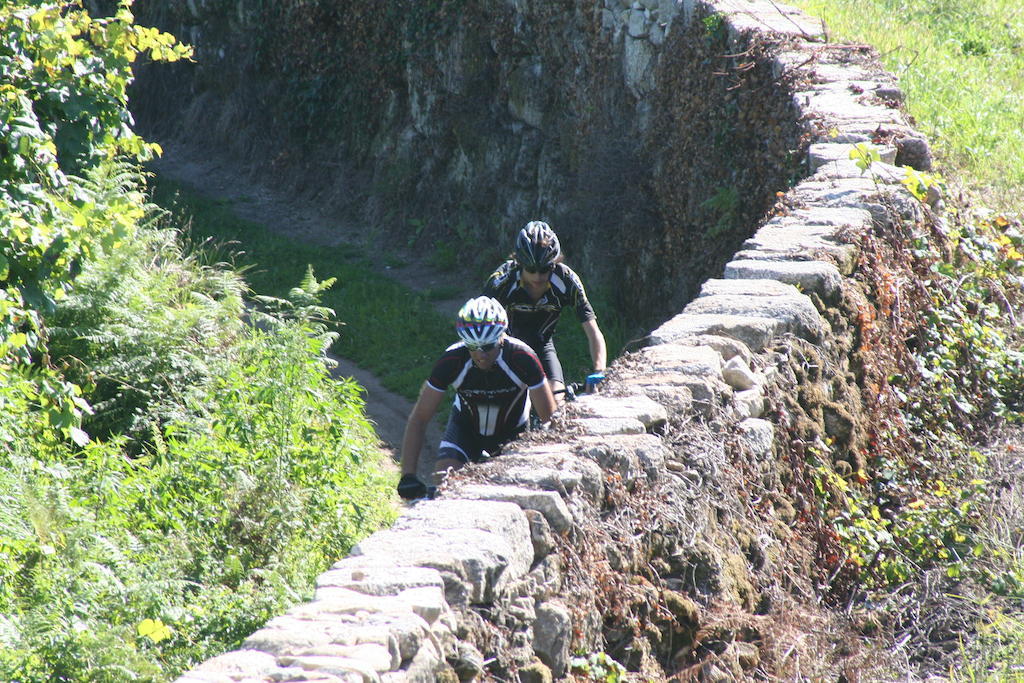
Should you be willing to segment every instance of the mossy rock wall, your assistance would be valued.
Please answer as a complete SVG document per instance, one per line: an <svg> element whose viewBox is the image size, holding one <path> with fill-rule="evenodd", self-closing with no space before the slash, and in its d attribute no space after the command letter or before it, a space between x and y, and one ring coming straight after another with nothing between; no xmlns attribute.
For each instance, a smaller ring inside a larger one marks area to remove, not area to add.
<svg viewBox="0 0 1024 683"><path fill-rule="evenodd" d="M241 0L192 0L180 3L139 3L140 19L171 31L196 47L196 63L142 72L132 101L143 130L159 139L181 138L239 156L255 170L347 209L357 207L372 239L386 238L425 251L455 243L465 263L482 268L510 250L515 231L530 219L547 219L561 235L571 263L580 264L590 286L619 292L618 313L630 322L648 328L687 303L703 280L717 273L783 191L801 175L804 148L787 78L777 78L763 57L764 43L784 40L767 35L740 52L722 20L684 21L700 9L672 0L625 4L618 0L561 2L447 0L427 2L384 0L246 2Z"/></svg>

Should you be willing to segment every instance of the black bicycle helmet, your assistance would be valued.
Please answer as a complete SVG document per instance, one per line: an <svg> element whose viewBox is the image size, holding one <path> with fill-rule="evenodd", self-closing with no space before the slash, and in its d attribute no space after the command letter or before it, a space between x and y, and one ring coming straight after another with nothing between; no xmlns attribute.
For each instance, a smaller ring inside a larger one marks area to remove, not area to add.
<svg viewBox="0 0 1024 683"><path fill-rule="evenodd" d="M554 266L561 254L559 242L557 236L547 223L542 221L530 221L518 234L515 245L515 260L523 268L529 270L546 270Z"/></svg>

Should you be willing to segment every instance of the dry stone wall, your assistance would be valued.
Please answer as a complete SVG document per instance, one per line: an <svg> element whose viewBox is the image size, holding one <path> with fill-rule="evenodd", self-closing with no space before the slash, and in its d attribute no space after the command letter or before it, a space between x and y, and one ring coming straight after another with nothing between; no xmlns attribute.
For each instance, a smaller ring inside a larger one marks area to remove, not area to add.
<svg viewBox="0 0 1024 683"><path fill-rule="evenodd" d="M545 681L567 676L574 650L595 651L616 646L626 664L652 678L686 666L706 608L713 601L733 605L737 613L770 614L773 593L758 580L786 550L779 538L751 537L725 523L713 489L727 463L721 449L681 447L680 426L714 417L722 426L718 438L737 440L756 467L769 468L786 425L769 398L786 366L780 339L812 345L841 365L846 348L832 340L836 311L856 272L861 236L888 223L893 210L912 217L923 209L900 186L904 163L926 170L931 162L927 144L897 107L902 96L892 77L870 59L854 59L859 48L824 43L819 22L770 0L640 0L630 3L607 0L599 12L607 30L623 32L624 85L639 95L652 92L656 50L671 32L718 15L737 54L766 35L778 49L763 54L765 68L799 86L791 98L797 122L810 140L805 179L794 186L716 278L705 281L695 299L651 332L647 346L616 361L603 391L569 404L550 430L534 434L492 462L465 469L447 483L438 499L415 503L394 525L365 539L320 578L314 599L271 620L236 650L211 659L179 678L180 683L247 681L455 681L500 674L502 680ZM717 641L708 680L740 679L767 654L736 634ZM608 625L615 598L644 592L651 597L649 620L664 631L639 634ZM602 531L623 523L628 496L649 502L635 507L628 521L645 548L608 542L629 536ZM867 174L849 158L856 143L872 143L882 152ZM545 115L542 107L526 98L513 107L525 121ZM733 547L714 548L700 540L718 528Z"/></svg>

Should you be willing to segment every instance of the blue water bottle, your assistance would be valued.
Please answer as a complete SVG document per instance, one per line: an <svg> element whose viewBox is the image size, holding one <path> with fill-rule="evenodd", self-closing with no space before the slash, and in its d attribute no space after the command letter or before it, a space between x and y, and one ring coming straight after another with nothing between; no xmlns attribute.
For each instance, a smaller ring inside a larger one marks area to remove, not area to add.
<svg viewBox="0 0 1024 683"><path fill-rule="evenodd" d="M595 393L597 389L597 385L604 380L605 376L603 372L596 372L587 376L585 382L585 393Z"/></svg>

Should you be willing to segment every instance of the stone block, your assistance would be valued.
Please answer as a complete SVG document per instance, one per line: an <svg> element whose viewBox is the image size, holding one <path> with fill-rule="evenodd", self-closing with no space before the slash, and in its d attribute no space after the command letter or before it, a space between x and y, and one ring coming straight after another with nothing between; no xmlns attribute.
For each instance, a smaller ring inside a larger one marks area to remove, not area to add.
<svg viewBox="0 0 1024 683"><path fill-rule="evenodd" d="M657 53L653 45L646 39L639 39L628 36L624 39L623 68L623 73L626 86L637 100L642 99L654 90L655 86L654 73L655 58Z"/></svg>
<svg viewBox="0 0 1024 683"><path fill-rule="evenodd" d="M431 641L426 640L407 667L408 681L418 683L432 683L443 680L454 681L457 677L445 660L444 653L439 651Z"/></svg>
<svg viewBox="0 0 1024 683"><path fill-rule="evenodd" d="M368 596L366 601L352 600L351 594L368 595L348 588L329 586L321 587L317 589L312 602L305 604L310 606L313 615L326 614L350 614L362 612L372 613L379 612L386 614L402 614L408 610L420 617L428 624L432 624L449 609L444 597L444 585L431 585L407 588L393 595L385 596ZM301 618L311 614L302 611L288 611L289 615ZM292 608L298 610L302 608Z"/></svg>
<svg viewBox="0 0 1024 683"><path fill-rule="evenodd" d="M550 524L543 514L535 510L525 510L530 525L531 539L534 551L534 563L547 556L555 546L555 539Z"/></svg>
<svg viewBox="0 0 1024 683"><path fill-rule="evenodd" d="M836 179L813 176L790 191L790 197L795 201L829 207L853 207L860 208L878 201L881 193L887 186L874 184L870 178L862 177L852 177ZM869 208L873 220L877 220L876 213Z"/></svg>
<svg viewBox="0 0 1024 683"><path fill-rule="evenodd" d="M402 663L398 653L390 650L386 647L373 643L362 643L354 645L328 645L318 647L306 652L283 656L280 659L281 663L291 666L302 665L295 660L302 657L327 658L341 658L347 660L355 660L377 672L383 672L398 669Z"/></svg>
<svg viewBox="0 0 1024 683"><path fill-rule="evenodd" d="M777 319L758 316L743 316L681 313L668 320L651 333L650 340L655 345L672 343L683 338L709 334L725 336L741 341L753 352L760 351L770 344L772 339L780 332L781 324Z"/></svg>
<svg viewBox="0 0 1024 683"><path fill-rule="evenodd" d="M693 407L693 398L689 387L684 385L654 384L649 384L650 378L639 377L628 383L632 390L641 392L646 396L666 407L670 415L686 415L690 413Z"/></svg>
<svg viewBox="0 0 1024 683"><path fill-rule="evenodd" d="M737 414L741 419L750 418L758 418L762 416L764 412L764 395L763 391L759 386L745 391L736 392L733 396L733 401Z"/></svg>
<svg viewBox="0 0 1024 683"><path fill-rule="evenodd" d="M465 589L466 599L475 604L491 602L507 583L522 576L532 563L532 547L527 523L523 515L521 525L516 525L506 534L467 528L460 529L419 527L399 530L393 529L376 532L352 548L352 555L369 557L376 560L389 559L400 565L410 565L432 567L439 570L445 579L446 596L452 604L458 602L461 586L451 585L457 580ZM482 503L475 510L484 514L487 506Z"/></svg>
<svg viewBox="0 0 1024 683"><path fill-rule="evenodd" d="M741 440L749 447L756 457L763 458L767 457L771 454L774 440L774 426L770 421L756 418L749 418L741 421L737 427L740 433Z"/></svg>
<svg viewBox="0 0 1024 683"><path fill-rule="evenodd" d="M752 316L772 318L780 322L780 330L791 332L796 335L813 342L819 342L827 332L827 325L809 298L801 294L793 295L751 296L717 295L697 298L685 307L684 313L698 315Z"/></svg>
<svg viewBox="0 0 1024 683"><path fill-rule="evenodd" d="M572 527L573 517L562 497L553 491L527 488L518 486L478 484L463 484L454 489L451 495L457 497L478 500L494 500L514 503L524 510L535 510L544 516L553 529L561 533Z"/></svg>
<svg viewBox="0 0 1024 683"><path fill-rule="evenodd" d="M738 260L726 264L724 276L728 279L772 279L798 286L802 291L809 292L813 291L826 298L832 298L839 293L843 277L834 264L818 261L772 261Z"/></svg>
<svg viewBox="0 0 1024 683"><path fill-rule="evenodd" d="M277 660L273 655L259 649L240 649L219 655L205 661L177 680L180 683L190 683L197 682L210 683L221 680L230 681L235 681L243 679L263 679L267 673L271 672L278 668Z"/></svg>
<svg viewBox="0 0 1024 683"><path fill-rule="evenodd" d="M246 638L242 645L243 649L263 652L277 655L309 650L314 647L331 643L332 639L330 635L317 627L315 620L301 619L293 617L277 617ZM356 637L355 633L350 630L347 642L353 642Z"/></svg>
<svg viewBox="0 0 1024 683"><path fill-rule="evenodd" d="M825 42L824 27L820 20L809 16L796 8L769 0L715 0L713 9L725 15L727 24L730 29L730 37L735 42L741 41L742 36L753 33L768 33L815 42Z"/></svg>
<svg viewBox="0 0 1024 683"><path fill-rule="evenodd" d="M475 529L504 536L511 542L523 538L526 534L527 523L520 507L510 502L481 502L473 500L457 500L443 499L422 501L404 512L391 528L396 531L406 530Z"/></svg>
<svg viewBox="0 0 1024 683"><path fill-rule="evenodd" d="M637 419L626 417L614 418L594 417L592 418L577 418L574 422L585 434L596 435L641 434L646 432L644 424Z"/></svg>
<svg viewBox="0 0 1024 683"><path fill-rule="evenodd" d="M709 279L702 284L698 298L723 295L736 296L794 296L800 294L799 290L792 285L772 279L746 279L742 280L730 279Z"/></svg>
<svg viewBox="0 0 1024 683"><path fill-rule="evenodd" d="M288 666L293 666L308 671L328 674L337 678L344 683L377 683L379 679L379 672L375 667L375 662L346 657L340 657L313 655L305 656L287 656L281 658L281 662Z"/></svg>
<svg viewBox="0 0 1024 683"><path fill-rule="evenodd" d="M577 454L566 445L560 445L556 448L543 445L523 448L504 455L487 465L483 475L496 484L512 484L554 491L566 497L578 492L595 501L602 500L604 495L603 474L597 464Z"/></svg>
<svg viewBox="0 0 1024 683"><path fill-rule="evenodd" d="M735 390L740 391L748 390L759 384L757 376L750 369L740 358L735 358L727 362L723 370L723 380Z"/></svg>
<svg viewBox="0 0 1024 683"><path fill-rule="evenodd" d="M861 168L855 160L847 159L843 160L836 160L820 166L810 178L814 181L831 181L857 179L866 179L878 186L898 186L906 176L906 170L889 164L877 161L870 164L866 170Z"/></svg>
<svg viewBox="0 0 1024 683"><path fill-rule="evenodd" d="M818 117L829 123L863 122L872 125L902 123L902 116L898 110L892 109L882 104L872 104L861 101L861 96L847 90L831 90L810 90L796 92L793 96L793 103L804 116L813 116Z"/></svg>
<svg viewBox="0 0 1024 683"><path fill-rule="evenodd" d="M839 143L816 143L809 146L808 161L809 170L812 174L825 165L840 162L851 163L850 153L856 148L853 144ZM892 145L872 145L872 149L879 153L880 160L888 164L894 164L896 157L896 147Z"/></svg>
<svg viewBox="0 0 1024 683"><path fill-rule="evenodd" d="M895 141L897 148L897 156L893 163L898 166L906 165L921 171L931 171L933 166L933 156L928 141L923 137L911 134L898 136Z"/></svg>
<svg viewBox="0 0 1024 683"><path fill-rule="evenodd" d="M872 228L872 218L869 212L853 207L823 207L813 206L794 210L778 220L790 220L797 224L831 226L851 229L855 235Z"/></svg>
<svg viewBox="0 0 1024 683"><path fill-rule="evenodd" d="M847 229L833 226L811 225L777 219L773 219L743 243L744 248L733 255L734 260L811 261L821 261L823 256L834 262L841 273L848 274L853 272L859 251L855 241L860 234L850 231L847 235Z"/></svg>
<svg viewBox="0 0 1024 683"><path fill-rule="evenodd" d="M639 359L647 371L647 375L670 373L692 377L717 379L721 377L722 357L713 347L706 345L696 346L673 342L659 344L641 349L638 353ZM691 338L683 337L680 342ZM705 338L713 335L701 335Z"/></svg>
<svg viewBox="0 0 1024 683"><path fill-rule="evenodd" d="M370 595L393 596L407 589L428 586L443 587L442 578L436 570L424 567L397 567L390 563L375 565L366 563L365 558L346 558L334 564L330 570L321 574L317 579L317 588L346 588Z"/></svg>
<svg viewBox="0 0 1024 683"><path fill-rule="evenodd" d="M736 339L715 335L695 335L697 336L679 338L672 343L678 346L707 346L720 355L723 360L728 360L736 356L742 357L746 362L750 362L752 355L748 347L742 342Z"/></svg>
<svg viewBox="0 0 1024 683"><path fill-rule="evenodd" d="M573 413L585 417L594 418L635 420L640 422L644 430L656 429L667 421L667 413L664 407L645 396L606 396L598 394L580 395L572 405L571 409Z"/></svg>
<svg viewBox="0 0 1024 683"><path fill-rule="evenodd" d="M570 640L572 633L571 615L565 605L558 601L548 601L537 607L537 617L533 627L533 648L539 659L551 669L552 675L556 678L564 677L568 669Z"/></svg>
<svg viewBox="0 0 1024 683"><path fill-rule="evenodd" d="M672 408L677 412L684 409L687 413L692 410L707 417L712 406L722 398L732 394L732 389L721 380L666 372L633 378L628 378L622 381L624 385L640 390L663 405Z"/></svg>

